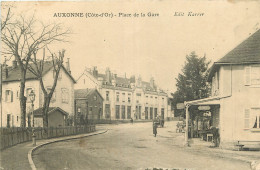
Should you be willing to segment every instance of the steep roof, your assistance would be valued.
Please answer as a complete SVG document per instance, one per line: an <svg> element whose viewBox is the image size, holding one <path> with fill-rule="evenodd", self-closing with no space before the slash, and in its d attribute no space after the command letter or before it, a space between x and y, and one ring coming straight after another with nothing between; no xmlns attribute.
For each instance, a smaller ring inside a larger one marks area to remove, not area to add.
<svg viewBox="0 0 260 170"><path fill-rule="evenodd" d="M214 73L219 67L219 66L227 64L249 64L260 63L260 30L258 30L248 38L237 46L232 50L226 54L226 55L216 62L215 61L213 65L211 68L208 80L209 82Z"/></svg>
<svg viewBox="0 0 260 170"><path fill-rule="evenodd" d="M103 98L100 94L96 89L92 88L93 89L80 89L74 90L74 98L76 99L83 98L87 98L91 95L96 92L99 96L103 99Z"/></svg>
<svg viewBox="0 0 260 170"><path fill-rule="evenodd" d="M15 68L11 67L8 67L8 76L6 79L4 75L3 77L3 82L18 81L20 80L21 74L20 70L19 65ZM43 74L44 75L48 72L53 68L53 65L51 61L47 61L44 63ZM37 77L29 70L27 70L26 76L26 80L37 79ZM64 66L62 66L63 69L67 75L71 78L74 83L76 83L76 82L70 73L66 70ZM4 71L1 73L4 74ZM31 66L33 67L32 63Z"/></svg>

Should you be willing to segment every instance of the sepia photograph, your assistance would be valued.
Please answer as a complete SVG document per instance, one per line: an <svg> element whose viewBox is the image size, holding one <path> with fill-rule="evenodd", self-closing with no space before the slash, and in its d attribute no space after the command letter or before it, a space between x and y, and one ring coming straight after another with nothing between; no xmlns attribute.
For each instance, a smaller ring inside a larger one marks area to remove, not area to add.
<svg viewBox="0 0 260 170"><path fill-rule="evenodd" d="M119 0L33 1L1 1L0 82L0 170L154 170L260 170L260 1L235 0L186 0Z"/></svg>

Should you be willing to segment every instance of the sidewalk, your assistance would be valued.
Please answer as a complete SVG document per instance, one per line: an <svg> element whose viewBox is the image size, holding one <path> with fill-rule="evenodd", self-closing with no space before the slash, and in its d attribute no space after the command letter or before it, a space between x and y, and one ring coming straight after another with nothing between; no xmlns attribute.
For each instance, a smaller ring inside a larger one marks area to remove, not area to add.
<svg viewBox="0 0 260 170"><path fill-rule="evenodd" d="M8 148L2 151L1 150L0 159L0 169L16 169L27 170L31 169L31 166L29 162L28 157L30 160L30 155L27 154L35 148L32 146L32 142L27 142L25 143L19 144L15 146ZM75 135L71 136L67 136L58 138L54 138L50 139L42 140L37 141L37 146L35 147L42 145L60 141L68 140L85 137L94 135L101 134L106 132L106 129L99 127L95 132L84 134Z"/></svg>
<svg viewBox="0 0 260 170"><path fill-rule="evenodd" d="M259 161L260 159L260 151L238 151L228 150L217 148L211 148L211 143L207 142L197 142L200 140L197 138L193 138L195 139L190 140L190 147L184 147L184 133L176 133L176 127L177 121L172 121L170 122L165 122L165 127L163 128L158 128L158 136L161 137L167 138L167 142L173 146L185 150L183 151L191 152L194 154L200 154L219 157L227 159L235 159L237 160L246 162L250 164L255 161ZM257 162L258 165L260 162Z"/></svg>

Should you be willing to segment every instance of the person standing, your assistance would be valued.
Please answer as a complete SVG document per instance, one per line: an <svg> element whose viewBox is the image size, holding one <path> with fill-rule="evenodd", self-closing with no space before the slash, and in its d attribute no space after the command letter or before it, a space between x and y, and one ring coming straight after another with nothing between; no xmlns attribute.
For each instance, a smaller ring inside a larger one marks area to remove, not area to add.
<svg viewBox="0 0 260 170"><path fill-rule="evenodd" d="M153 132L155 138L157 134L157 126L156 122L153 121Z"/></svg>

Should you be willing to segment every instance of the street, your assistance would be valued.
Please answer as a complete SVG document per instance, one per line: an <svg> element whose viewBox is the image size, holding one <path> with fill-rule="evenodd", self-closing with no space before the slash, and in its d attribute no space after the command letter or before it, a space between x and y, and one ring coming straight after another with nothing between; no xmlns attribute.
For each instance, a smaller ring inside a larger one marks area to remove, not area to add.
<svg viewBox="0 0 260 170"><path fill-rule="evenodd" d="M38 170L39 169L120 169L137 169L168 168L175 169L194 169L199 170L203 169L230 170L243 170L250 169L249 164L241 161L231 159L227 159L208 152L195 152L180 146L183 139L183 133L175 133L175 126L176 122L166 122L164 128L158 128L158 136L154 137L152 133L152 122L148 123L125 124L115 125L106 125L96 127L98 128L109 128L108 132L104 134L84 138L50 144L42 147L35 151L33 155L33 160Z"/></svg>

